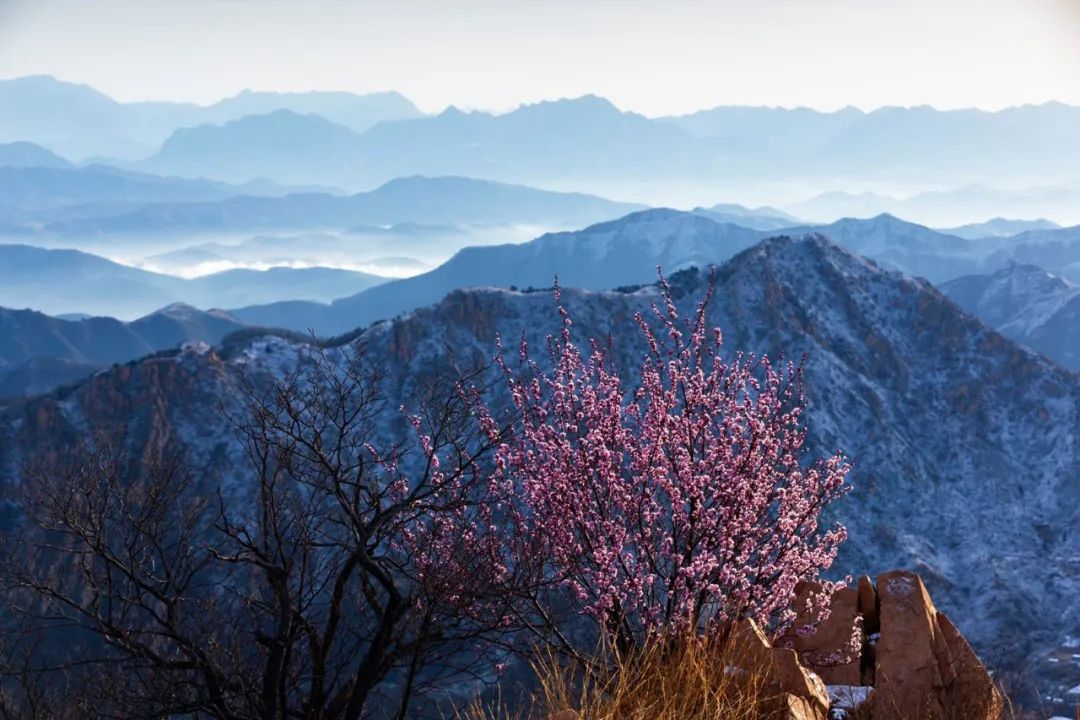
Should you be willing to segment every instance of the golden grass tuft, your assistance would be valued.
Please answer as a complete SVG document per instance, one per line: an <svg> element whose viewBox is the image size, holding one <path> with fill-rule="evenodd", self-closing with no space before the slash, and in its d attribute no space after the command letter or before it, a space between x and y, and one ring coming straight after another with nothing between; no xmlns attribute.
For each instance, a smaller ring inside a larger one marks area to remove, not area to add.
<svg viewBox="0 0 1080 720"><path fill-rule="evenodd" d="M564 662L551 653L542 654L532 665L539 684L530 708L511 711L500 700L488 705L476 702L458 715L459 720L505 720L544 719L570 710L582 720L767 720L774 712L776 698L767 693L767 669L735 667L729 646L722 641L704 637L694 637L672 642L653 642L630 654L620 654L605 647L598 655L607 669L601 672L587 672L577 663Z"/></svg>

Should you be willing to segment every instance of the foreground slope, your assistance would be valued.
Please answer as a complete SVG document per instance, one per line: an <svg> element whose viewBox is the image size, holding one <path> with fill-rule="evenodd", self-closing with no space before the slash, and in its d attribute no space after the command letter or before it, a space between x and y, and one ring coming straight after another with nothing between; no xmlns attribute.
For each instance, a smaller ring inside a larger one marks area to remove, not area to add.
<svg viewBox="0 0 1080 720"><path fill-rule="evenodd" d="M836 510L851 532L839 570L853 573L898 566L917 570L979 648L998 664L1015 667L1080 624L1079 536L1075 530L1080 520L1080 381L983 325L925 282L884 270L820 237L768 240L740 254L720 268L709 320L725 329L726 347L809 357L807 380L811 440L819 452L842 448L855 459L854 492ZM200 472L231 476L239 455L217 407L237 407L240 377L280 374L311 349L293 338L234 338L221 351L152 359L97 375L70 394L11 404L1 412L0 464L10 475L20 458L59 446L81 429L104 429L125 435L132 444L171 443L186 449ZM497 333L514 340L523 332L535 348L558 326L551 293L476 289L453 292L438 304L369 328L355 340L388 368L388 408L407 402L417 379L445 369L447 348L464 364L490 357ZM565 292L578 338L611 336L620 364L633 368L642 350L632 318L657 298L655 287L629 292ZM705 278L691 271L674 278L680 304L688 311L705 290Z"/></svg>

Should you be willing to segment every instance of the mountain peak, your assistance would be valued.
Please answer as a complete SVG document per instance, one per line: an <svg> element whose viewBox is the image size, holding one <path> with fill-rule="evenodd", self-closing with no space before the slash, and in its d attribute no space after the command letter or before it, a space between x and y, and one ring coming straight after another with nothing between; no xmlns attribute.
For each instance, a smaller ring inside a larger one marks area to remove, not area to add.
<svg viewBox="0 0 1080 720"><path fill-rule="evenodd" d="M594 94L588 94L573 98L563 98L555 100L546 100L531 104L523 105L511 113L511 115L549 114L569 114L573 116L588 115L620 115L625 114L609 100Z"/></svg>

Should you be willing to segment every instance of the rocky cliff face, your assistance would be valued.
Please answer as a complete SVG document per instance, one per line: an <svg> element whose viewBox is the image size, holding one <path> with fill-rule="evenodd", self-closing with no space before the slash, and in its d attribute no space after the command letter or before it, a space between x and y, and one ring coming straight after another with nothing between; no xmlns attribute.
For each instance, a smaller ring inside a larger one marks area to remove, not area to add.
<svg viewBox="0 0 1080 720"><path fill-rule="evenodd" d="M851 533L837 569L855 574L896 566L919 571L936 600L992 665L1019 666L1080 625L1080 511L1080 380L979 323L924 281L885 271L818 236L800 240L772 239L741 253L719 269L709 320L724 329L727 347L807 358L810 437L819 452L841 448L855 459L854 492L835 510ZM183 447L207 474L242 483L234 471L239 456L220 410L237 403L239 379L246 373L273 376L296 364L312 348L285 338L261 337L202 354L190 351L102 373L69 394L13 403L0 410L0 465L9 481L17 481L18 460L62 446L82 430L103 429L134 444L169 443ZM445 368L447 347L461 364L491 358L497 333L512 344L522 333L537 348L558 323L551 294L480 289L453 292L437 305L371 327L352 342L387 364L390 408L407 399L416 380ZM654 287L630 292L564 292L578 339L611 337L620 363L631 370L642 352L633 316L658 298ZM688 311L704 292L706 281L701 273L687 272L672 280L680 302ZM352 351L347 346L330 350L331 356Z"/></svg>

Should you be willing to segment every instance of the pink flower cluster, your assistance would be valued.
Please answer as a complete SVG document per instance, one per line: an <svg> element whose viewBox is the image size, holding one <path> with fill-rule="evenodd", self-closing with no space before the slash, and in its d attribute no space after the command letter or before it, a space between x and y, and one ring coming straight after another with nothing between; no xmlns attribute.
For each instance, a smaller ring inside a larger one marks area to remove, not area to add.
<svg viewBox="0 0 1080 720"><path fill-rule="evenodd" d="M609 351L594 341L585 354L572 339L572 320L560 304L562 334L549 340L551 370L541 369L521 343L522 370L514 372L501 361L519 419L515 433L497 448L496 473L505 487L513 489L513 517L522 544L551 580L570 591L580 608L607 628L636 639L654 633L695 631L739 617L749 617L778 631L792 624L795 583L815 579L832 563L845 534L843 527L821 528L819 518L826 505L844 493L849 465L841 454L810 462L806 456L800 367L788 363L778 369L765 357L738 354L724 359L721 332L706 325L707 295L689 321L679 317L670 289L662 279L664 303L652 306L654 318L636 317L648 350L640 366L639 381L629 385L613 366ZM826 582L819 603L824 606L834 586Z"/></svg>

